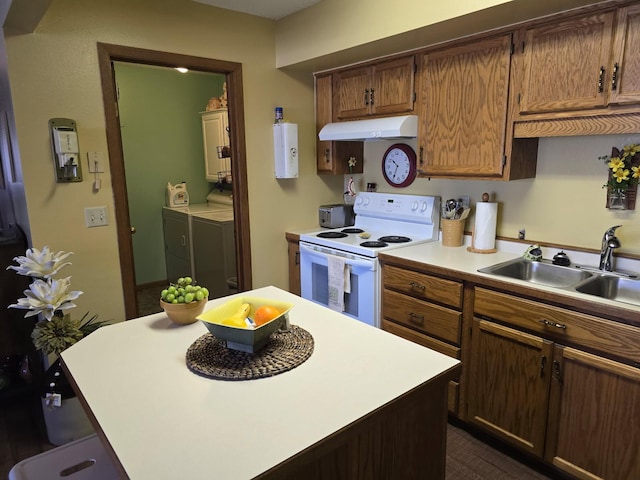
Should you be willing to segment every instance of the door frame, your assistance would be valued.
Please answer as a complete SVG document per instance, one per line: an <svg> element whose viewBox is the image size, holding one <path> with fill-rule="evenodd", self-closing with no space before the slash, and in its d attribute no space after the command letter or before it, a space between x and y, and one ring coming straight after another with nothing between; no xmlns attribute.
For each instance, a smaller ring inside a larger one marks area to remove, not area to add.
<svg viewBox="0 0 640 480"><path fill-rule="evenodd" d="M117 61L168 67L182 66L192 70L222 74L226 75L229 108L230 143L232 164L232 180L238 286L239 292L252 289L251 258L246 153L244 122L244 109L242 81L242 64L233 62L103 43L98 42L97 46L105 115L107 143L115 210L119 255L126 319L134 318L138 316L131 224L129 215L123 152L117 101L117 90L112 62Z"/></svg>

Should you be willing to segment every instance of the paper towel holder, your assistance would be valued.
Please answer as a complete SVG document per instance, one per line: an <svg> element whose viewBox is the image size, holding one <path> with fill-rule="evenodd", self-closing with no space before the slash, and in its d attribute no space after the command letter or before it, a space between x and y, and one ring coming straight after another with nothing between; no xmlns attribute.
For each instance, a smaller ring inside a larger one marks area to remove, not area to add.
<svg viewBox="0 0 640 480"><path fill-rule="evenodd" d="M471 237L471 246L467 247L467 251L474 253L484 254L497 253L497 248L489 249L479 249L475 248L475 227ZM482 202L488 202L491 196L486 192L482 196ZM477 208L476 211L477 214Z"/></svg>

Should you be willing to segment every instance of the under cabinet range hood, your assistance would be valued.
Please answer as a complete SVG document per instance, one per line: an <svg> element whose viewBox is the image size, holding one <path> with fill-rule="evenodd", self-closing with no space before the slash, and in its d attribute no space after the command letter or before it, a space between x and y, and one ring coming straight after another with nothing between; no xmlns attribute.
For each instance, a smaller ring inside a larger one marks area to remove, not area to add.
<svg viewBox="0 0 640 480"><path fill-rule="evenodd" d="M319 140L324 141L366 141L405 138L413 138L417 137L417 126L418 124L416 115L408 115L406 116L398 116L361 120L329 123L322 128L319 134Z"/></svg>

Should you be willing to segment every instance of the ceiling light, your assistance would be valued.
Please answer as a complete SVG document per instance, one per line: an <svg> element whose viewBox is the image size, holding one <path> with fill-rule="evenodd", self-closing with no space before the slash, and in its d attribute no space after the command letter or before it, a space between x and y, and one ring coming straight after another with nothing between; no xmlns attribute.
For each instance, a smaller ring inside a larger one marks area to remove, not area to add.
<svg viewBox="0 0 640 480"><path fill-rule="evenodd" d="M187 73L189 70L187 68L183 67L175 67L175 71L176 70L181 73Z"/></svg>

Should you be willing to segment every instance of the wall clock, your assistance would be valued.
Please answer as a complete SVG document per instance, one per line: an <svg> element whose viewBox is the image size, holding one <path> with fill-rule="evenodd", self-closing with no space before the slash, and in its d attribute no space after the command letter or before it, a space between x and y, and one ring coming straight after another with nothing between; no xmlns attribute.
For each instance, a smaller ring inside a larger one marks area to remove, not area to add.
<svg viewBox="0 0 640 480"><path fill-rule="evenodd" d="M393 145L387 149L382 159L382 169L384 178L391 186L399 188L409 186L415 179L417 174L416 159L416 154L412 147L406 144L399 143Z"/></svg>

